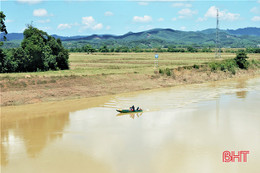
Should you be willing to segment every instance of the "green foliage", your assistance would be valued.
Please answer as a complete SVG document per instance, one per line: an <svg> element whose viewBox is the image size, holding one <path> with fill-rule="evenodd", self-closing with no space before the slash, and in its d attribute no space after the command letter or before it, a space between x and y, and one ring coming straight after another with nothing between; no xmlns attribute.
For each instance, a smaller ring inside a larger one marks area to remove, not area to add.
<svg viewBox="0 0 260 173"><path fill-rule="evenodd" d="M170 52L185 52L185 50L184 49L174 48L173 46L169 46L171 47L168 47L167 51Z"/></svg>
<svg viewBox="0 0 260 173"><path fill-rule="evenodd" d="M187 50L189 52L193 52L191 53L195 52L199 52L198 51L196 48L189 46L188 45Z"/></svg>
<svg viewBox="0 0 260 173"><path fill-rule="evenodd" d="M247 62L248 57L246 53L243 51L239 51L237 54L235 59L234 59L236 62L239 68L244 69L248 69L249 65L248 60Z"/></svg>
<svg viewBox="0 0 260 173"><path fill-rule="evenodd" d="M109 52L109 50L106 45L104 45L98 49L100 50L98 51L103 52Z"/></svg>
<svg viewBox="0 0 260 173"><path fill-rule="evenodd" d="M83 52L91 53L96 52L96 48L95 50L90 44L86 44L86 45L82 47Z"/></svg>
<svg viewBox="0 0 260 173"><path fill-rule="evenodd" d="M199 69L199 65L195 64L194 63L193 68L198 69Z"/></svg>
<svg viewBox="0 0 260 173"><path fill-rule="evenodd" d="M249 66L253 67L254 69L254 67L259 68L260 66L260 60L256 60L254 59L250 61L249 62Z"/></svg>
<svg viewBox="0 0 260 173"><path fill-rule="evenodd" d="M233 59L227 59L229 60L225 60L218 62L213 62L209 64L209 66L211 70L211 71L215 71L220 70L225 72L229 71L233 74L237 73L236 72L237 65L235 60Z"/></svg>
<svg viewBox="0 0 260 173"><path fill-rule="evenodd" d="M216 71L218 68L218 66L216 62L212 62L214 63L210 63L209 66L211 70L212 71Z"/></svg>
<svg viewBox="0 0 260 173"><path fill-rule="evenodd" d="M163 69L160 68L159 71L159 73L163 75L166 74L167 76L171 76L172 74L171 70L169 68Z"/></svg>
<svg viewBox="0 0 260 173"><path fill-rule="evenodd" d="M5 15L2 10L1 12L0 10L0 33L4 32L2 33L7 34L8 33L6 27L5 23L4 23L6 15L5 17ZM2 46L2 44L4 43L0 42L0 46ZM6 39L5 35L4 37L3 35L4 39L5 41Z"/></svg>
<svg viewBox="0 0 260 173"><path fill-rule="evenodd" d="M172 74L170 69L168 68L165 69L165 73L167 76L171 76L171 74Z"/></svg>
<svg viewBox="0 0 260 173"><path fill-rule="evenodd" d="M34 27L29 25L27 29L25 29L24 34L24 39L21 44L21 48L13 49L9 50L6 55L1 60L1 72L27 72L44 71L62 69L60 70L69 69L69 65L68 61L69 55L68 51L62 46L60 39L55 39L54 37L50 36L45 32Z"/></svg>
<svg viewBox="0 0 260 173"><path fill-rule="evenodd" d="M246 51L248 53L260 53L260 48L247 48Z"/></svg>
<svg viewBox="0 0 260 173"><path fill-rule="evenodd" d="M115 52L130 52L130 49L126 46L122 46L115 48Z"/></svg>
<svg viewBox="0 0 260 173"><path fill-rule="evenodd" d="M204 48L200 51L203 52L211 52L213 51L209 48Z"/></svg>

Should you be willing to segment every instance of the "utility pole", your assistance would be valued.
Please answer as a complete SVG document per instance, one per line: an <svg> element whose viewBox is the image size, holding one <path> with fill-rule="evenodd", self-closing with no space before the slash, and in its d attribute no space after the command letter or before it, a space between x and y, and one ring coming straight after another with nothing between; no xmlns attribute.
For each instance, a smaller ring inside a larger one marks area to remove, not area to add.
<svg viewBox="0 0 260 173"><path fill-rule="evenodd" d="M159 55L157 54L155 54L154 67L155 72L158 72L158 59Z"/></svg>
<svg viewBox="0 0 260 173"><path fill-rule="evenodd" d="M215 58L221 58L221 51L219 37L219 13L217 8L217 12L216 16L217 14L216 19L217 19L216 26L216 39L215 54Z"/></svg>

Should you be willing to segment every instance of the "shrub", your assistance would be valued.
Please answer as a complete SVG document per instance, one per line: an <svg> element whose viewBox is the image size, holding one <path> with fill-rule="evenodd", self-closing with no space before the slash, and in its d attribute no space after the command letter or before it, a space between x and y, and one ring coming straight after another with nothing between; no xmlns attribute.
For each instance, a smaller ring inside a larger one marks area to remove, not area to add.
<svg viewBox="0 0 260 173"><path fill-rule="evenodd" d="M199 69L199 65L194 64L193 67L193 68L198 69Z"/></svg>
<svg viewBox="0 0 260 173"><path fill-rule="evenodd" d="M239 51L237 54L235 59L234 60L236 61L236 65L237 64L239 68L244 69L248 69L249 65L248 61L246 60L248 59L247 54L243 51Z"/></svg>
<svg viewBox="0 0 260 173"><path fill-rule="evenodd" d="M254 60L252 60L248 63L254 67L260 67L260 61L256 60L252 59Z"/></svg>
<svg viewBox="0 0 260 173"><path fill-rule="evenodd" d="M171 76L171 74L172 74L170 69L168 67L167 69L166 67L165 72L167 76Z"/></svg>
<svg viewBox="0 0 260 173"><path fill-rule="evenodd" d="M172 74L171 70L168 68L164 69L166 70L160 69L159 68L159 73L163 75L164 74L168 75L166 76L171 76Z"/></svg>
<svg viewBox="0 0 260 173"><path fill-rule="evenodd" d="M217 63L215 62L211 63L210 62L209 66L211 70L212 71L216 71L218 67Z"/></svg>
<svg viewBox="0 0 260 173"><path fill-rule="evenodd" d="M236 72L235 67L233 66L228 70L234 75L236 74Z"/></svg>

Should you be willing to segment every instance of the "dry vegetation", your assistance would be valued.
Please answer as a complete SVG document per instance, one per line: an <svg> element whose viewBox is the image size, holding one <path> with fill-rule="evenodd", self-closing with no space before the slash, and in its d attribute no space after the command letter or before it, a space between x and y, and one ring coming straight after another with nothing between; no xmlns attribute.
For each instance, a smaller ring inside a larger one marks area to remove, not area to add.
<svg viewBox="0 0 260 173"><path fill-rule="evenodd" d="M127 92L162 87L173 86L188 83L200 83L205 81L225 79L233 76L232 74L223 72L212 72L206 69L188 69L180 68L177 71L177 67L193 66L195 64L200 65L209 62L214 61L214 53L159 53L159 67L163 69L168 68L172 70L173 75L170 76L154 73L154 53L108 53L104 54L100 53L91 54L81 53L72 53L70 56L70 70L29 73L18 73L0 74L1 98L1 105L13 105L33 103L54 100L61 100L77 98L89 97ZM256 74L254 70L245 71L241 70L235 76ZM234 58L236 54L223 54L220 60ZM248 54L250 59L260 59L259 54Z"/></svg>

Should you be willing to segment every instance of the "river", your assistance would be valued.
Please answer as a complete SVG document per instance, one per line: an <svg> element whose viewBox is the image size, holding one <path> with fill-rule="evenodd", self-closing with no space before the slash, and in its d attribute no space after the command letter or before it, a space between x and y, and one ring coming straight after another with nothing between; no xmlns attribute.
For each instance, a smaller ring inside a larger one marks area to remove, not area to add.
<svg viewBox="0 0 260 173"><path fill-rule="evenodd" d="M186 85L169 88L151 90L94 98L36 104L11 107L3 107L1 111L5 116L1 123L1 172L6 173L69 173L73 172L80 173L171 173L175 172L182 173L194 173L229 172L240 173L245 172L256 173L260 172L260 77L236 79L200 84ZM223 162L222 153L226 151L249 151L246 162L238 162L238 159L233 162ZM136 114L120 114L116 112L116 108L127 108L133 105L142 107L145 112Z"/></svg>

